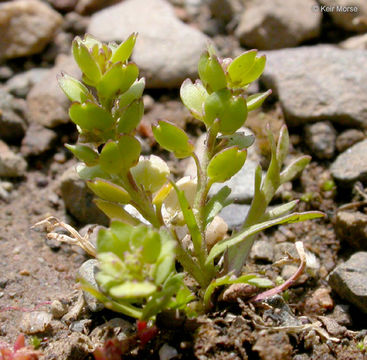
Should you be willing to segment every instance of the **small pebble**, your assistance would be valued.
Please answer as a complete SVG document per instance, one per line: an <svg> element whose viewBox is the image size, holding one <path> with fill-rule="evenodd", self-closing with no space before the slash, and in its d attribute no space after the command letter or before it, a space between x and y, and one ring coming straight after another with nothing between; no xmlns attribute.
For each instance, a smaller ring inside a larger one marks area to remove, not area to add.
<svg viewBox="0 0 367 360"><path fill-rule="evenodd" d="M28 270L24 269L20 271L19 274L25 276L29 276L30 274L30 272Z"/></svg>
<svg viewBox="0 0 367 360"><path fill-rule="evenodd" d="M52 315L54 319L60 319L61 317L67 313L68 307L66 304L58 300L54 300L51 304L51 308L50 310Z"/></svg>
<svg viewBox="0 0 367 360"><path fill-rule="evenodd" d="M173 347L166 343L160 348L159 352L159 356L160 360L169 360L177 356L178 354L177 350Z"/></svg>
<svg viewBox="0 0 367 360"><path fill-rule="evenodd" d="M20 326L20 330L24 332L26 334L33 334L40 333L45 331L51 326L52 316L51 314L44 311L36 311L32 312L26 313L23 316Z"/></svg>
<svg viewBox="0 0 367 360"><path fill-rule="evenodd" d="M54 155L54 161L60 164L64 164L66 161L67 160L66 155L64 152L59 152Z"/></svg>

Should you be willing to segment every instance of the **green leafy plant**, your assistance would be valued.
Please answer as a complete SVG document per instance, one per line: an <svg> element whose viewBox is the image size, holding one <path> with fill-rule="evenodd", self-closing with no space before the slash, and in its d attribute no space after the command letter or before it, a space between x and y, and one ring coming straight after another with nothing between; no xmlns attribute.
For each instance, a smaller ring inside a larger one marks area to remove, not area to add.
<svg viewBox="0 0 367 360"><path fill-rule="evenodd" d="M65 146L80 160L77 171L97 197L95 203L112 220L110 228L99 232L96 250L87 240L69 228L73 238L53 234L58 239L77 242L100 262L97 277L98 289L83 282L84 287L109 308L143 320L150 319L164 309L190 309L197 312L211 308L213 293L217 287L242 282L264 287L271 287L271 282L251 274L240 274L257 233L275 225L296 222L323 216L321 212L291 213L298 201L293 201L268 210L268 206L279 186L295 177L311 161L308 156L301 157L283 169L283 162L288 153L289 139L286 127L282 128L277 145L270 130L268 135L271 148L270 166L264 176L260 165L255 171L255 193L250 210L242 229L225 238L226 227L219 238L212 239L217 229L219 212L231 202L227 200L231 191L226 185L210 199L208 193L213 184L226 182L241 169L246 161L247 149L255 139L239 131L246 121L248 112L260 107L271 91L248 96L246 90L263 72L266 59L254 50L248 51L234 59L220 59L211 45L200 58L198 66L199 81L185 80L180 89L181 100L193 116L205 125L207 133L203 158L199 159L185 131L165 120L158 121L152 128L155 138L162 148L171 152L179 159L193 157L197 167L197 177L174 180L166 163L157 156L141 157L141 146L134 133L144 113L142 97L145 79L139 79L139 68L129 60L137 35L133 34L120 45L102 43L88 35L73 40L73 55L83 74L81 82L64 74L59 77L60 86L72 102L69 113L79 132L78 144ZM197 289L189 289L184 282L185 272L197 282ZM141 216L136 216L127 210L126 205L133 206ZM180 263L184 272L176 272L175 261ZM187 230L182 237L182 229Z"/></svg>

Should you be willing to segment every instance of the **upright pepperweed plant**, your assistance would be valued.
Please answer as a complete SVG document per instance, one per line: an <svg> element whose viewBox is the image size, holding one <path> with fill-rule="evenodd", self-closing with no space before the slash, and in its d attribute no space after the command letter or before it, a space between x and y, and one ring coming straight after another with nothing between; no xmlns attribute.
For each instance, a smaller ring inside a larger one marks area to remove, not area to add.
<svg viewBox="0 0 367 360"><path fill-rule="evenodd" d="M220 286L243 282L260 286L269 285L269 281L241 272L257 233L274 225L301 221L323 216L320 212L290 213L296 207L296 200L268 210L268 205L280 185L294 178L311 160L305 155L282 170L282 165L288 151L289 139L286 127L282 127L277 145L270 130L271 161L265 176L258 165L255 175L255 192L249 213L241 229L230 236L209 240L210 234L218 222L218 214L227 204L231 189L226 186L209 199L208 194L213 183L223 183L240 171L246 161L247 149L255 139L238 130L245 124L248 112L259 108L271 91L248 96L246 90L263 72L266 59L254 50L248 51L234 59L220 59L210 45L201 57L198 66L199 80L186 79L179 90L182 101L194 117L205 124L207 132L204 155L199 159L185 131L169 121L161 120L152 128L155 139L161 147L171 152L179 159L194 157L198 175L194 178L187 177L174 181L164 160L156 156L141 156L141 144L134 134L144 112L142 96L145 84L144 78L139 79L139 68L129 59L135 44L137 34L133 34L119 46L113 43L103 44L89 35L73 40L73 55L82 72L82 82L63 73L59 79L60 86L72 103L69 112L71 120L78 126L79 138L76 145L65 145L80 161L76 171L96 196L95 203L111 220L110 228L99 231L96 248L72 229L75 241L99 260L99 271L96 276L98 289L84 282L83 286L109 308L140 319L150 319L164 309L189 309L188 303L195 304L195 311L210 309L214 289ZM197 290L189 289L183 281L186 272L198 283ZM126 210L126 204L134 207L141 216L136 216ZM177 260L185 271L179 273L174 266Z"/></svg>

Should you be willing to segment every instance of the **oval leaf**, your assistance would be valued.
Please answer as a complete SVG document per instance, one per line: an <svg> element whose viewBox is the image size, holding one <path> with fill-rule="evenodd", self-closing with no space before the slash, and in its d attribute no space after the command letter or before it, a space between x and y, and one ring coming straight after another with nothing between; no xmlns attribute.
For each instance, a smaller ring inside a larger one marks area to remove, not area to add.
<svg viewBox="0 0 367 360"><path fill-rule="evenodd" d="M124 108L130 104L135 100L140 98L142 95L144 90L145 84L145 79L143 78L138 81L135 81L135 83L131 85L129 89L119 96L118 101L118 107L119 111Z"/></svg>
<svg viewBox="0 0 367 360"><path fill-rule="evenodd" d="M105 110L97 105L90 102L81 104L79 103L73 103L69 109L69 113L71 120L83 130L92 131L96 129L101 131L111 128L114 123L114 120L110 113Z"/></svg>
<svg viewBox="0 0 367 360"><path fill-rule="evenodd" d="M208 94L202 83L200 81L196 81L194 85L190 79L186 79L183 83L180 89L180 96L183 103L190 111L193 116L197 119L202 120L203 116L203 108L205 101L208 96Z"/></svg>
<svg viewBox="0 0 367 360"><path fill-rule="evenodd" d="M214 182L224 182L228 180L240 170L244 164L247 156L246 150L240 150L236 147L234 147L223 150L215 155L211 160L208 166L207 172L210 179Z"/></svg>
<svg viewBox="0 0 367 360"><path fill-rule="evenodd" d="M102 179L96 179L93 181L87 183L88 187L99 197L104 200L114 202L125 204L129 203L130 199L130 195L121 187L106 180Z"/></svg>
<svg viewBox="0 0 367 360"><path fill-rule="evenodd" d="M249 72L253 65L257 54L257 50L251 50L246 52L245 52L234 59L230 64L227 69L232 88L233 87L243 87L243 77Z"/></svg>
<svg viewBox="0 0 367 360"><path fill-rule="evenodd" d="M62 72L57 78L59 85L63 91L70 101L82 103L91 98L91 94L89 92L88 88L76 79Z"/></svg>
<svg viewBox="0 0 367 360"><path fill-rule="evenodd" d="M157 288L154 284L147 281L141 282L127 281L120 285L109 288L109 292L113 297L121 299L129 299L142 298L147 297L153 294L157 289Z"/></svg>
<svg viewBox="0 0 367 360"><path fill-rule="evenodd" d="M199 76L202 82L209 92L217 91L226 87L227 83L226 77L223 69L217 58L214 54L210 54L206 51L200 58L198 65L198 70Z"/></svg>
<svg viewBox="0 0 367 360"><path fill-rule="evenodd" d="M98 162L98 153L93 150L89 146L80 144L75 145L65 144L65 147L71 151L78 159L82 161L88 166L92 166L97 164Z"/></svg>
<svg viewBox="0 0 367 360"><path fill-rule="evenodd" d="M246 99L248 112L249 111L252 111L260 107L268 96L273 92L269 89L269 90L263 93L259 93L252 95L251 95Z"/></svg>
<svg viewBox="0 0 367 360"><path fill-rule="evenodd" d="M194 146L190 143L187 135L184 131L173 124L166 121L160 120L157 125L152 127L153 133L155 138L160 145L164 148L168 150L173 152L177 158L182 158L190 156L194 150Z"/></svg>

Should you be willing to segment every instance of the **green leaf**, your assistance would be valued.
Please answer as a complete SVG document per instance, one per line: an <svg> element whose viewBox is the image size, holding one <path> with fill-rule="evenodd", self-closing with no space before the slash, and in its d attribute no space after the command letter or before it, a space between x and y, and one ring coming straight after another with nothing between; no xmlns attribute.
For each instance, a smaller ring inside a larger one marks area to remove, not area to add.
<svg viewBox="0 0 367 360"><path fill-rule="evenodd" d="M134 131L138 125L142 118L144 113L144 104L141 98L140 99L133 101L121 114L119 118L118 123L117 131L120 133L124 133L128 134Z"/></svg>
<svg viewBox="0 0 367 360"><path fill-rule="evenodd" d="M265 213L264 217L264 221L280 217L281 216L283 216L293 210L298 203L299 202L298 200L294 200L285 204L280 205L272 209L270 209Z"/></svg>
<svg viewBox="0 0 367 360"><path fill-rule="evenodd" d="M217 58L214 54L209 54L208 52L204 52L200 58L198 65L198 70L199 76L202 82L206 89L210 92L216 91L225 88L227 84L226 77L223 69Z"/></svg>
<svg viewBox="0 0 367 360"><path fill-rule="evenodd" d="M180 96L183 103L190 111L191 113L196 119L201 120L203 119L203 110L205 101L208 96L208 94L205 88L202 83L198 80L193 84L190 79L186 79L182 84L180 90Z"/></svg>
<svg viewBox="0 0 367 360"><path fill-rule="evenodd" d="M80 178L84 180L91 180L98 177L101 178L108 178L109 176L106 172L101 169L100 165L90 166L84 165L86 164L79 163L76 168L76 170Z"/></svg>
<svg viewBox="0 0 367 360"><path fill-rule="evenodd" d="M205 225L211 223L214 218L223 208L231 203L232 202L227 200L227 199L231 192L231 189L227 186L225 186L218 191L208 202L205 206L204 213Z"/></svg>
<svg viewBox="0 0 367 360"><path fill-rule="evenodd" d="M125 231L125 235L123 234L121 229L117 236L111 229L100 229L98 233L97 240L97 251L100 256L103 253L112 253L119 257L124 262L124 258L123 253L129 250L129 235L132 228L128 225L124 224L120 222L122 224L126 226Z"/></svg>
<svg viewBox="0 0 367 360"><path fill-rule="evenodd" d="M118 97L118 111L121 111L135 100L139 99L142 95L144 90L145 84L145 80L146 79L142 78L139 80L134 82L129 89L122 94Z"/></svg>
<svg viewBox="0 0 367 360"><path fill-rule="evenodd" d="M213 262L215 258L231 247L239 245L249 237L272 226L277 225L288 223L294 223L326 216L322 213L317 211L311 211L309 212L299 213L295 213L278 218L250 226L250 227L235 234L229 238L221 241L214 245L209 254L206 263L209 264Z"/></svg>
<svg viewBox="0 0 367 360"><path fill-rule="evenodd" d="M84 45L78 36L72 43L72 50L74 58L76 62L81 70L88 78L94 85L98 84L101 78L102 74L99 66L91 54L86 46Z"/></svg>
<svg viewBox="0 0 367 360"><path fill-rule="evenodd" d="M209 163L207 170L207 173L212 182L225 182L237 173L243 166L245 162L247 155L247 150L239 150L238 147L232 147L221 151L214 156Z"/></svg>
<svg viewBox="0 0 367 360"><path fill-rule="evenodd" d="M122 206L117 204L113 202L106 201L101 199L94 199L94 201L99 209L108 216L111 220L119 220L126 224L134 226L140 225L141 223L138 219L129 214Z"/></svg>
<svg viewBox="0 0 367 360"><path fill-rule="evenodd" d="M100 179L94 179L96 180L87 182L88 187L99 197L104 200L112 202L115 202L123 204L128 204L131 199L130 195L126 191L126 190L119 186L113 183L106 180Z"/></svg>
<svg viewBox="0 0 367 360"><path fill-rule="evenodd" d="M149 281L139 282L127 281L122 284L115 286L109 289L109 293L114 297L120 299L128 299L143 298L148 297L154 293L157 289L155 285Z"/></svg>
<svg viewBox="0 0 367 360"><path fill-rule="evenodd" d="M184 191L179 189L177 185L173 181L171 183L175 190L179 201L180 207L184 217L187 226L189 230L194 247L195 253L198 258L199 258L199 262L203 260L202 237L192 209L187 199Z"/></svg>
<svg viewBox="0 0 367 360"><path fill-rule="evenodd" d="M135 82L139 74L139 70L137 66L133 63L127 65L123 65L119 62L114 64L103 76L97 87L98 92L101 97L106 99L110 99L116 95L123 93L129 89L131 85Z"/></svg>
<svg viewBox="0 0 367 360"><path fill-rule="evenodd" d="M161 240L160 235L157 231L151 230L147 232L147 233L143 240L142 245L142 255L144 262L151 264L154 264L157 260L160 254L161 250Z"/></svg>
<svg viewBox="0 0 367 360"><path fill-rule="evenodd" d="M113 118L109 112L95 104L90 102L87 102L82 104L78 103L73 103L69 110L69 115L72 121L77 125L83 130L91 131L96 130L102 131L111 128L114 123Z"/></svg>
<svg viewBox="0 0 367 360"><path fill-rule="evenodd" d="M280 175L280 181L282 184L295 178L299 173L303 171L304 168L308 165L311 160L310 156L305 155L299 158L294 161L283 170Z"/></svg>
<svg viewBox="0 0 367 360"><path fill-rule="evenodd" d="M269 90L263 93L259 93L251 95L246 99L248 112L249 111L252 111L260 107L268 96L272 93L272 90Z"/></svg>
<svg viewBox="0 0 367 360"><path fill-rule="evenodd" d="M117 143L112 141L105 144L101 152L100 157L100 165L102 169L108 173L113 174L118 174L129 169L133 166L136 165L139 159L141 148L140 142L134 137L129 135L122 135Z"/></svg>
<svg viewBox="0 0 367 360"><path fill-rule="evenodd" d="M231 92L227 89L222 89L209 95L205 102L204 108L205 110L205 115L203 120L207 126L211 126L214 121L217 117L220 121L219 130L223 135L231 135L243 125L247 117L247 107L245 99L241 96L232 96Z"/></svg>
<svg viewBox="0 0 367 360"><path fill-rule="evenodd" d="M218 140L223 140L225 141L225 145L226 147L237 146L240 150L245 149L249 147L253 144L255 140L255 136L250 134L251 135L245 135L245 133L243 132L237 132L231 135L220 136L219 135Z"/></svg>
<svg viewBox="0 0 367 360"><path fill-rule="evenodd" d="M86 86L76 79L62 72L61 75L58 75L57 78L59 85L63 91L70 101L75 102L83 103L87 100L92 98L91 94Z"/></svg>
<svg viewBox="0 0 367 360"><path fill-rule="evenodd" d="M246 85L243 80L244 75L248 73L254 64L257 53L257 50L252 50L245 52L239 56L234 59L230 64L227 69L228 74L232 87L241 87Z"/></svg>
<svg viewBox="0 0 367 360"><path fill-rule="evenodd" d="M276 156L278 163L280 169L285 159L288 154L289 148L289 136L288 131L286 125L283 125L281 128L278 141L276 153Z"/></svg>
<svg viewBox="0 0 367 360"><path fill-rule="evenodd" d="M123 63L127 61L131 55L134 48L137 36L137 33L133 33L123 42L114 50L112 56L110 60L113 63L121 62Z"/></svg>
<svg viewBox="0 0 367 360"><path fill-rule="evenodd" d="M274 286L273 282L269 279L265 278L260 278L256 277L249 280L248 279L248 283L257 287L262 288L267 288L272 287Z"/></svg>
<svg viewBox="0 0 367 360"><path fill-rule="evenodd" d="M160 120L157 125L152 127L153 133L156 140L161 146L167 150L174 152L175 156L178 158L184 158L190 156L194 150L194 146L190 143L187 135L184 131L173 124L167 121Z"/></svg>
<svg viewBox="0 0 367 360"><path fill-rule="evenodd" d="M75 145L65 144L65 147L73 153L78 159L82 161L88 166L92 166L98 164L98 153L93 150L89 146L80 144Z"/></svg>
<svg viewBox="0 0 367 360"><path fill-rule="evenodd" d="M260 77L264 70L266 62L266 58L265 55L263 55L255 58L255 61L253 65L248 73L242 76L242 81L245 85L250 83L256 80Z"/></svg>

